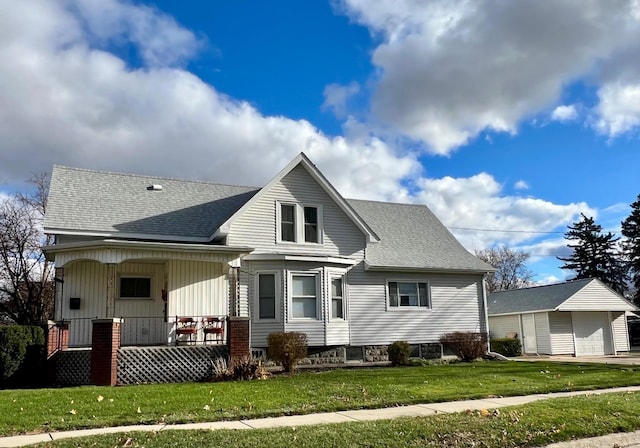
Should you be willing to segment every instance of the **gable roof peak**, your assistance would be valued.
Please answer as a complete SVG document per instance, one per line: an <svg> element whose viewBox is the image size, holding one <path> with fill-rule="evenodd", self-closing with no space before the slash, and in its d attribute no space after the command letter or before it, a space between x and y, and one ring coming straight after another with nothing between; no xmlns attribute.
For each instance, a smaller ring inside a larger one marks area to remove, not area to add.
<svg viewBox="0 0 640 448"><path fill-rule="evenodd" d="M376 242L380 239L364 220L358 214L345 199L326 178L304 152L301 152L295 157L259 191L217 229L212 236L212 239L219 235L225 235L229 233L231 224L266 193L298 166L302 165L310 175L324 190L334 201L338 206L367 237L368 242Z"/></svg>

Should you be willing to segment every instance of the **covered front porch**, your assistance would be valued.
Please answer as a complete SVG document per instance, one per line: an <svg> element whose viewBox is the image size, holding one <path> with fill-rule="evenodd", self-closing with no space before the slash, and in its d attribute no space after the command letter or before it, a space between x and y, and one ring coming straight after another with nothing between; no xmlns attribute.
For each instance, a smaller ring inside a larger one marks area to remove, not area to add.
<svg viewBox="0 0 640 448"><path fill-rule="evenodd" d="M120 338L122 346L225 344L228 338L227 317L239 315L240 306L237 300L237 270L240 265L240 258L251 249L199 244L165 243L110 240L97 240L48 246L44 250L48 257L56 262L56 293L55 320L69 322L69 347L88 347L92 345L92 322L97 319L121 318Z"/></svg>

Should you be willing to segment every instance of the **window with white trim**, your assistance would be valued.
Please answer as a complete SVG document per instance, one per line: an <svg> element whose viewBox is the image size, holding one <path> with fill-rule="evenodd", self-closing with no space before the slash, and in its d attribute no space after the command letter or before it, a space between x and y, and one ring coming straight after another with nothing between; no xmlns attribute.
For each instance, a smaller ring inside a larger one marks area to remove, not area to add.
<svg viewBox="0 0 640 448"><path fill-rule="evenodd" d="M291 276L291 318L305 318L318 319L318 274L295 274Z"/></svg>
<svg viewBox="0 0 640 448"><path fill-rule="evenodd" d="M130 299L128 298L143 299L147 299L151 298L151 277L131 276L120 276L119 289L119 298Z"/></svg>
<svg viewBox="0 0 640 448"><path fill-rule="evenodd" d="M344 319L344 306L343 283L343 279L339 277L337 278L331 278L331 319Z"/></svg>
<svg viewBox="0 0 640 448"><path fill-rule="evenodd" d="M276 319L276 273L257 273L257 309L258 319L263 320Z"/></svg>
<svg viewBox="0 0 640 448"><path fill-rule="evenodd" d="M409 308L430 308L430 301L429 284L426 282L391 281L388 284L388 305L390 309Z"/></svg>
<svg viewBox="0 0 640 448"><path fill-rule="evenodd" d="M296 242L296 206L292 204L280 204L280 241Z"/></svg>
<svg viewBox="0 0 640 448"><path fill-rule="evenodd" d="M322 207L320 206L285 203L279 203L277 210L278 226L278 231L277 240L280 242L287 242L313 244L322 244Z"/></svg>
<svg viewBox="0 0 640 448"><path fill-rule="evenodd" d="M304 224L304 241L307 243L318 243L319 239L318 216L318 207L303 206Z"/></svg>

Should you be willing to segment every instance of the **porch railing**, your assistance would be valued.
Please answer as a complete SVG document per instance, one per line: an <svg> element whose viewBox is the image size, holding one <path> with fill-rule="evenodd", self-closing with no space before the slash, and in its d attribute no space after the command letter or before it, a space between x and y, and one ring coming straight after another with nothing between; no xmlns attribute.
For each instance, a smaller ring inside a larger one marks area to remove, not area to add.
<svg viewBox="0 0 640 448"><path fill-rule="evenodd" d="M169 316L165 321L165 317L152 316L132 317L122 316L121 333L121 346L182 345L219 345L227 343L228 333L227 316L213 315L188 315L186 316ZM92 336L92 321L97 317L79 318L65 319L69 324L70 347L90 347ZM203 320L210 317L219 318L222 330L219 334L205 331L206 325ZM180 325L179 320L186 317L192 319L195 332L178 334L176 330Z"/></svg>

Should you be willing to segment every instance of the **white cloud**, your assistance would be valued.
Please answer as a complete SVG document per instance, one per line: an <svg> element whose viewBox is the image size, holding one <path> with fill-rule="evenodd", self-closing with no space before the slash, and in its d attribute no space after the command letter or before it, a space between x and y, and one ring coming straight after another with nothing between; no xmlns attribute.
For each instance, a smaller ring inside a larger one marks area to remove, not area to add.
<svg viewBox="0 0 640 448"><path fill-rule="evenodd" d="M555 121L566 122L575 120L579 117L575 105L562 105L555 108L551 114L551 119Z"/></svg>
<svg viewBox="0 0 640 448"><path fill-rule="evenodd" d="M556 205L543 200L503 195L501 185L486 172L467 178L425 179L416 154L400 150L372 134L366 125L350 118L344 125L345 136L327 137L307 121L264 115L250 104L228 97L179 66L200 45L194 35L155 10L125 2L53 2L46 0L27 0L0 7L0 78L4 84L0 100L0 134L3 138L0 156L0 178L4 183L21 181L34 173L46 171L55 163L81 167L219 181L235 184L262 185L299 152L304 150L346 197L427 203L447 225L472 228L549 230L572 221L578 211L589 210L585 204ZM468 248L482 248L497 242L520 242L530 240L531 234L456 231ZM136 70L108 50L111 45L133 45L142 57L143 67ZM403 39L417 26L407 8L407 24L388 25L390 43ZM339 93L346 97L357 89L347 86L345 93L338 89L327 95L327 104L337 108ZM447 122L442 135L450 128L451 141L458 141L458 131ZM432 23L443 33L456 22ZM168 67L162 64L166 52Z"/></svg>
<svg viewBox="0 0 640 448"><path fill-rule="evenodd" d="M615 137L619 135L630 131L640 125L640 81L635 84L621 84L616 82L604 85L598 92L600 102L595 111L598 117L595 126L598 131L611 137Z"/></svg>
<svg viewBox="0 0 640 448"><path fill-rule="evenodd" d="M417 197L419 201L427 204L446 225L453 227L452 231L467 248L472 250L485 248L498 243L515 246L541 236L538 232L550 232L574 222L580 212L594 215L595 211L584 203L574 203L560 205L539 199L502 195L502 186L488 173L482 173L468 178L421 179L419 186L421 190Z"/></svg>
<svg viewBox="0 0 640 448"><path fill-rule="evenodd" d="M347 114L347 104L350 98L360 92L360 85L354 81L345 86L337 84L331 84L325 87L324 92L324 101L322 107L323 110L331 110L339 118L344 118Z"/></svg>
<svg viewBox="0 0 640 448"><path fill-rule="evenodd" d="M68 9L58 2L32 0L4 6L0 14L0 70L3 87L0 111L0 133L3 137L3 150L0 154L0 179L6 182L20 181L35 172L47 171L55 163L94 168L213 180L254 185L261 185L299 152L304 151L318 163L332 180L350 194L365 194L380 199L392 199L407 196L401 180L420 171L420 165L412 156L397 156L392 148L374 136L327 137L307 121L265 116L247 103L230 98L187 71L178 68L158 66L164 54L171 65L192 53L196 40L190 32L181 28L171 19L152 9L117 1L68 2ZM124 40L142 54L147 65L140 69L129 68L122 59L102 49L103 42ZM352 173L362 173L355 180Z"/></svg>
<svg viewBox="0 0 640 448"><path fill-rule="evenodd" d="M373 53L372 61L378 68L372 106L374 115L406 135L425 142L432 153L447 154L468 142L484 130L516 133L520 122L546 110L559 100L564 87L587 76L606 83L623 72L634 80L634 84L618 88L606 85L600 92L599 129L610 135L616 135L638 125L639 113L636 89L640 82L637 52L640 39L637 2L630 0L603 2L596 0L558 0L551 4L534 0L515 2L452 0L381 0L373 3L365 0L342 0L338 9L379 36L382 41ZM567 117L571 109L559 109L558 113ZM615 70L622 63L624 70Z"/></svg>
<svg viewBox="0 0 640 448"><path fill-rule="evenodd" d="M529 189L529 186L527 182L523 180L519 180L514 184L514 188L518 190L525 190Z"/></svg>
<svg viewBox="0 0 640 448"><path fill-rule="evenodd" d="M559 278L556 276L552 274L545 276L539 280L535 282L535 286L540 286L554 284L560 283L564 281L564 279Z"/></svg>

